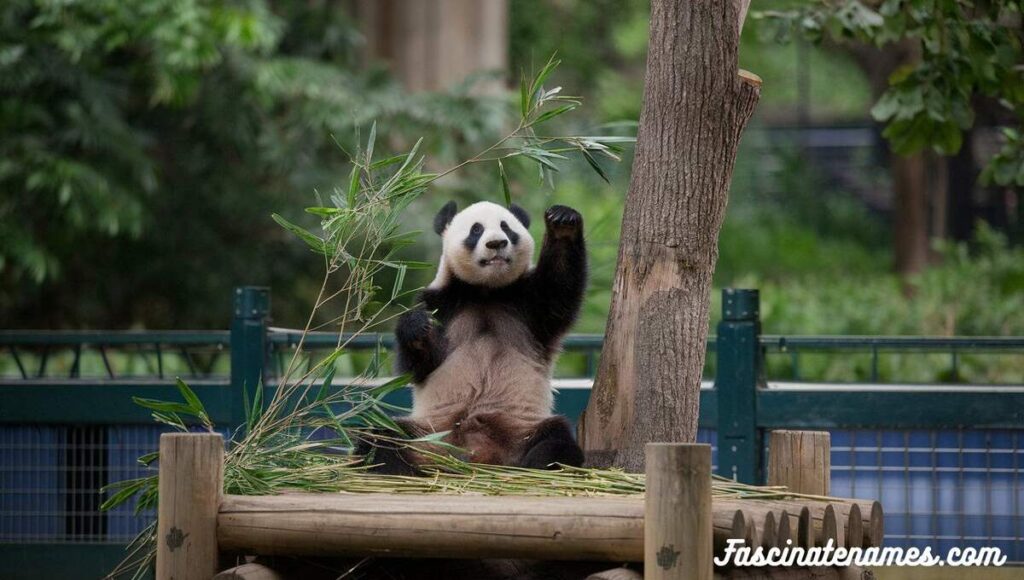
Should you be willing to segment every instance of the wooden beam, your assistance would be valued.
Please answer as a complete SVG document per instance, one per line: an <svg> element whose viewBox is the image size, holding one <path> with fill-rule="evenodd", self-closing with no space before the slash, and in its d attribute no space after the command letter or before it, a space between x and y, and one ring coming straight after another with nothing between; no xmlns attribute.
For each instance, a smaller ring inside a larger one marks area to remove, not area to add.
<svg viewBox="0 0 1024 580"><path fill-rule="evenodd" d="M210 578L217 572L218 560L217 528L218 510L223 487L223 469L224 443L220 434L171 433L161 435L159 450L159 494L157 536L156 580L185 580Z"/></svg>
<svg viewBox="0 0 1024 580"><path fill-rule="evenodd" d="M643 554L644 510L641 498L499 497L459 495L295 494L272 496L224 496L217 528L220 549L264 555L372 555L402 557L485 558L494 557L563 560L641 561Z"/></svg>
<svg viewBox="0 0 1024 580"><path fill-rule="evenodd" d="M697 444L649 443L645 446L646 484L644 548L644 580L711 580L713 573L713 527L711 491L711 451L709 445Z"/></svg>

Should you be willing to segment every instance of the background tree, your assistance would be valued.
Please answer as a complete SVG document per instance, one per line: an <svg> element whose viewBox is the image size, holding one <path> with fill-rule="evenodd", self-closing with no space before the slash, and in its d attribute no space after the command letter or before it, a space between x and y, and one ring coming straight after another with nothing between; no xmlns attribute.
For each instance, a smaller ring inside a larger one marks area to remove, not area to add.
<svg viewBox="0 0 1024 580"><path fill-rule="evenodd" d="M1024 187L1024 157L1020 129L1024 114L1024 91L1022 7L1021 0L993 0L982 2L935 0L813 0L792 3L792 9L763 11L755 13L780 25L771 33L785 38L794 28L813 41L859 42L885 51L854 50L873 82L879 97L871 112L876 120L887 124L883 133L898 156L892 164L895 197L894 241L897 270L904 273L919 272L925 266L928 248L928 207L935 207L939 218L946 217L944 183L928 183L929 165L922 151L929 148L942 155L958 155L980 110L998 102L996 115L983 115L1004 125L1002 148L990 161L981 176L983 181L1007 187ZM945 220L934 219L932 229L940 233L946 230ZM964 203L956 203L952 218L961 221ZM968 189L960 186L953 193Z"/></svg>
<svg viewBox="0 0 1024 580"><path fill-rule="evenodd" d="M4 326L114 328L130 326L223 328L231 287L245 283L267 284L289 299L277 304L281 318L297 320L310 306L317 259L273 225L269 213L292 204L312 205L314 191L328 193L347 170L347 154L359 129L377 119L390 135L431 133L425 147L437 152L478 143L502 126L502 106L493 98L469 97L467 84L443 94L407 95L378 68L357 66L362 38L341 0L270 4L264 1L90 0L60 2L13 0L0 6L0 269L0 323Z"/></svg>
<svg viewBox="0 0 1024 580"><path fill-rule="evenodd" d="M625 209L617 268L605 341L594 389L579 428L580 441L593 464L613 464L635 472L643 469L643 445L650 441L693 441L696 436L700 380L704 364L712 280L718 253L718 239L740 138L759 98L759 78L737 74L740 29L749 2L688 2L684 0L654 0L651 5L650 34L644 96L632 176Z"/></svg>

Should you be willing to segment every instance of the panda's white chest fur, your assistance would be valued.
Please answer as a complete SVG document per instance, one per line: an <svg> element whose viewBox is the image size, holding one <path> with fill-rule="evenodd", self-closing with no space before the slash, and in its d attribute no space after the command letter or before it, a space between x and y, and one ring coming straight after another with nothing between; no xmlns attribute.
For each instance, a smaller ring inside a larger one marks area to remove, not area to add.
<svg viewBox="0 0 1024 580"><path fill-rule="evenodd" d="M550 384L551 365L537 352L528 329L520 319L499 305L468 307L457 314L446 327L447 355L445 360L414 392L413 418L425 422L434 430L449 430L454 422L478 413L500 413L510 421L533 425L552 414L553 396Z"/></svg>

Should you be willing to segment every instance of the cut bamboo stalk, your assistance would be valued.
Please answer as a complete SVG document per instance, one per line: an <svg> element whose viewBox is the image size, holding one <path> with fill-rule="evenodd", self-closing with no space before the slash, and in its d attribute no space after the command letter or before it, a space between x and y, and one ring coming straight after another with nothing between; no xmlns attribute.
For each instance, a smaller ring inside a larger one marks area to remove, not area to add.
<svg viewBox="0 0 1024 580"><path fill-rule="evenodd" d="M187 580L211 578L217 571L218 562L217 526L219 506L223 487L223 467L224 445L220 434L174 433L161 435L159 449L159 493L157 535L156 580Z"/></svg>
<svg viewBox="0 0 1024 580"><path fill-rule="evenodd" d="M824 496L829 495L830 481L830 433L822 431L801 431L777 430L770 433L768 481L769 486L781 485L796 493Z"/></svg>
<svg viewBox="0 0 1024 580"><path fill-rule="evenodd" d="M645 520L644 531L644 580L711 580L713 575L713 534L711 490L711 450L709 445L692 444L648 443L645 448L646 466Z"/></svg>

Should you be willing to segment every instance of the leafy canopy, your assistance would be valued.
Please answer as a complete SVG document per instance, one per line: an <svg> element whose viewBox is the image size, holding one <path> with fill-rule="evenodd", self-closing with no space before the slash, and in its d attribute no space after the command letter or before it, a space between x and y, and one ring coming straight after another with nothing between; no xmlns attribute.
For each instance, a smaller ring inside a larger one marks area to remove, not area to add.
<svg viewBox="0 0 1024 580"><path fill-rule="evenodd" d="M920 58L905 64L891 75L888 89L871 110L875 119L886 123L884 135L897 153L908 154L930 147L941 154L952 155L961 148L963 131L972 127L975 120L973 100L977 94L997 99L1019 126L1024 114L1024 77L1021 21L1024 4L1021 0L972 1L968 0L813 0L794 4L790 9L758 11L752 15L778 24L773 33L784 38L795 29L811 40L860 41L882 47L901 40L909 40L916 44ZM1004 132L1004 147L987 168L984 177L1002 185L1024 185L1024 145L1018 130L1010 129Z"/></svg>

